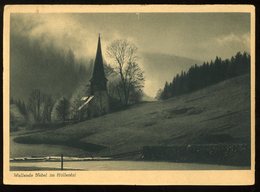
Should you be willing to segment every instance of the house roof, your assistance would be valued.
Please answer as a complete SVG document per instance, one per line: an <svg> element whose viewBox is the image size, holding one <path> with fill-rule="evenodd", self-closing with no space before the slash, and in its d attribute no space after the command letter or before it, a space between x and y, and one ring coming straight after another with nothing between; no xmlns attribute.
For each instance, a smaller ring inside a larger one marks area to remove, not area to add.
<svg viewBox="0 0 260 192"><path fill-rule="evenodd" d="M87 96L80 98L82 99L80 100L85 102L77 109L80 110L90 102L94 97L93 95L89 96Z"/></svg>

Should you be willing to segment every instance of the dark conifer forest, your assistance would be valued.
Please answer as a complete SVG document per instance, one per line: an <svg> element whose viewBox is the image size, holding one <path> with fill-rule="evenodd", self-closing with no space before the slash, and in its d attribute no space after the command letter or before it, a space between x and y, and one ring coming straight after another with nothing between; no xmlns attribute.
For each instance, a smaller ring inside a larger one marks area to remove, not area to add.
<svg viewBox="0 0 260 192"><path fill-rule="evenodd" d="M183 71L179 74L178 74L173 78L172 82L166 82L164 88L158 96L162 101L171 97L177 96L195 91L196 90L212 85L224 80L237 76L249 73L250 71L250 55L244 51L244 53L238 52L236 55L231 57L231 59L222 60L219 56L213 61L209 62L205 62L201 65L196 64L190 68L187 72Z"/></svg>

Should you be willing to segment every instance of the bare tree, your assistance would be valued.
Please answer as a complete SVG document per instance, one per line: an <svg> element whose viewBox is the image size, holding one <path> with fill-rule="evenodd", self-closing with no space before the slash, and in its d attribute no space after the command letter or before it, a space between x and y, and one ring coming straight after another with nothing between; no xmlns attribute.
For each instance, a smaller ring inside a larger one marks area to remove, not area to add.
<svg viewBox="0 0 260 192"><path fill-rule="evenodd" d="M51 122L51 114L54 104L54 102L51 95L44 95L43 100L44 105L43 103L42 121L43 123L47 122Z"/></svg>
<svg viewBox="0 0 260 192"><path fill-rule="evenodd" d="M121 82L118 84L122 86L123 93L124 97L124 104L128 106L130 92L131 88L133 88L138 89L138 90L143 88L144 80L144 73L141 69L137 63L137 47L133 44L129 42L126 40L114 40L107 48L107 54L113 61L116 66L117 71L120 77Z"/></svg>
<svg viewBox="0 0 260 192"><path fill-rule="evenodd" d="M35 121L36 122L40 122L41 120L42 107L43 101L43 95L39 89L34 89L31 93L29 98L28 107L29 111L32 112L33 117Z"/></svg>
<svg viewBox="0 0 260 192"><path fill-rule="evenodd" d="M54 102L51 96L52 95L47 95L43 93L38 89L34 89L31 93L29 98L28 105L28 109L32 114L35 122L39 123L40 122L44 123L49 122L51 122L51 113L53 108Z"/></svg>
<svg viewBox="0 0 260 192"><path fill-rule="evenodd" d="M56 111L59 119L64 122L66 121L69 115L69 101L64 97L62 97L59 102L56 108Z"/></svg>

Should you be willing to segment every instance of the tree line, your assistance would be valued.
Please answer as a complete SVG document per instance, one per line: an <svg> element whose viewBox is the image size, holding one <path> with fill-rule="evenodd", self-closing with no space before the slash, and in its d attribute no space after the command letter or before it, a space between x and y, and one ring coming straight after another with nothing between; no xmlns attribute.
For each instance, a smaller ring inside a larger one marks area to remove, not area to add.
<svg viewBox="0 0 260 192"><path fill-rule="evenodd" d="M239 52L234 56L229 59L222 60L219 56L214 61L206 62L199 66L196 64L190 68L187 72L183 71L175 76L171 82L166 82L163 90L159 90L157 94L157 99L165 100L169 98L187 93L193 92L194 91L208 86L233 77L245 74L250 72L250 55L245 52L243 53Z"/></svg>

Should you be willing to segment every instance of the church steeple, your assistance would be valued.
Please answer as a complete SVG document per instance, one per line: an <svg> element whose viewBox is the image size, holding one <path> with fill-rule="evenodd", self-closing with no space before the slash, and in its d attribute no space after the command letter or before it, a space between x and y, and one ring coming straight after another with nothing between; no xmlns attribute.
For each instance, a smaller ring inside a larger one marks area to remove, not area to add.
<svg viewBox="0 0 260 192"><path fill-rule="evenodd" d="M106 87L107 81L107 80L105 76L103 61L102 55L101 44L100 34L99 33L97 48L96 57L95 59L93 71L91 81L90 79L91 85L91 94L93 94L97 91L106 91L107 89L107 85Z"/></svg>

